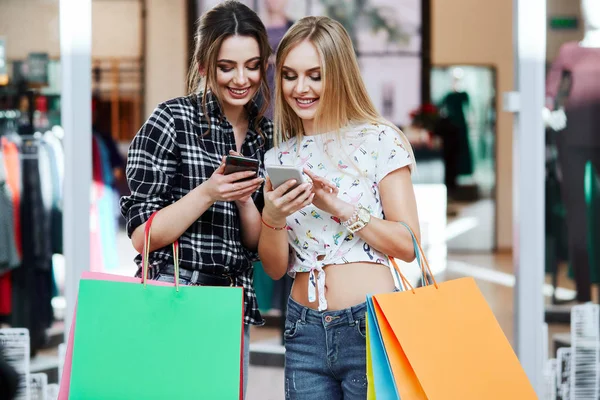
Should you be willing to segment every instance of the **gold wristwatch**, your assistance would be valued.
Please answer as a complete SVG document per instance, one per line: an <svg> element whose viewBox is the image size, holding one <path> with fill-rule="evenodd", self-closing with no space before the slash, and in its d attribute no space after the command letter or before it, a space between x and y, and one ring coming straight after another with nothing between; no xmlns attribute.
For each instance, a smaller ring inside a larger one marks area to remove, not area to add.
<svg viewBox="0 0 600 400"><path fill-rule="evenodd" d="M352 216L348 220L343 222L343 225L352 233L357 232L363 228L369 223L371 218L371 214L369 210L360 204L358 204Z"/></svg>

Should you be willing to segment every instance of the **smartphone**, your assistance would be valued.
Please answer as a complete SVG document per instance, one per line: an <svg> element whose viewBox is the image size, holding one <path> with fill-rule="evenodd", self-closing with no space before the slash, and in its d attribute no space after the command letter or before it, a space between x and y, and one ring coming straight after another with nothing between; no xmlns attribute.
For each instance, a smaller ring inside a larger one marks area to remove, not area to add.
<svg viewBox="0 0 600 400"><path fill-rule="evenodd" d="M237 172L254 171L255 175L242 180L254 179L259 169L259 161L255 159L247 157L229 155L226 156L224 173L226 175Z"/></svg>
<svg viewBox="0 0 600 400"><path fill-rule="evenodd" d="M305 182L305 178L304 177L301 169L293 166L281 165L268 165L266 167L267 173L271 181L274 190L275 189L282 184L291 179L296 179L296 184L289 190L291 190Z"/></svg>

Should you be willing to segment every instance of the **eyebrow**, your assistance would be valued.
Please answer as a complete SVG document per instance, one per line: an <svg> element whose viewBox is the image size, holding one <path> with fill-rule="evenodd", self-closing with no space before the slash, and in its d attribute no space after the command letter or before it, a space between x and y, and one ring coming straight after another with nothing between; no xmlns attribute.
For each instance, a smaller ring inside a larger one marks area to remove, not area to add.
<svg viewBox="0 0 600 400"><path fill-rule="evenodd" d="M226 63L235 64L238 62L231 60L225 59L221 59L216 62ZM260 61L260 57L255 57L250 59L246 61L244 62L247 63L255 61Z"/></svg>
<svg viewBox="0 0 600 400"><path fill-rule="evenodd" d="M308 73L316 72L320 70L320 66L316 66L318 67L314 67L307 70ZM296 72L295 71L294 69L287 66L283 66L282 69L285 69Z"/></svg>

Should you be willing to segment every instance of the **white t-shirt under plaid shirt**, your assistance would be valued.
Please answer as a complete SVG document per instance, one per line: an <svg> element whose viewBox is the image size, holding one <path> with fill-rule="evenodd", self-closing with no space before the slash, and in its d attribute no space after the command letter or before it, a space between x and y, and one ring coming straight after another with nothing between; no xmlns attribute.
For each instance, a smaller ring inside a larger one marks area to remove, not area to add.
<svg viewBox="0 0 600 400"><path fill-rule="evenodd" d="M159 105L134 138L130 146L127 163L127 178L132 194L121 199L121 211L127 222L127 231L130 237L136 228L146 222L153 213L177 201L210 177L219 166L223 156L236 149L233 127L224 117L216 98L209 92L207 96L207 115L202 111L202 94L172 99ZM180 268L190 270L197 270L208 274L232 276L234 286L244 286L245 323L259 325L264 323L259 311L253 284L253 273L252 262L258 259L257 253L244 248L241 241L240 216L235 202L219 202L215 203L193 224L180 236ZM242 155L257 159L260 163L259 175L265 177L265 171L263 162L265 151L272 146L273 127L270 120L262 118L258 124L263 136L253 129L257 115L257 105L252 103L247 106L249 115L249 128L241 150ZM160 265L173 265L172 249L168 246L150 253L150 276L160 272ZM252 196L260 212L264 203L262 189ZM141 266L141 255L135 261Z"/></svg>
<svg viewBox="0 0 600 400"><path fill-rule="evenodd" d="M374 217L384 218L379 189L379 182L392 171L412 164L413 160L406 148L398 132L389 126L366 123L349 126L338 132L303 137L299 144L295 137L268 151L265 156L265 165L291 165L302 169L307 168L317 175L325 178L335 184L339 190L338 196L349 203L355 205L359 203L370 211ZM325 274L323 267L328 265L361 262L381 263L389 266L388 257L346 229L338 218L319 209L312 204L287 217L288 241L290 245L289 275L294 277L297 272L310 272L310 283L308 289L308 297L311 302L316 301L316 287L319 294L319 310L327 310L327 304L325 296Z"/></svg>

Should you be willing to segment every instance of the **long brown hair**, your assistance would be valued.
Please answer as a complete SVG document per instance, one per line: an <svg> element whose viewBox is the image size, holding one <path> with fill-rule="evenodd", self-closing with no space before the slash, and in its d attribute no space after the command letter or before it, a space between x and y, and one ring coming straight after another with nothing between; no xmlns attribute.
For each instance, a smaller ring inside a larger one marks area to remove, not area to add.
<svg viewBox="0 0 600 400"><path fill-rule="evenodd" d="M217 61L219 51L224 40L232 36L246 36L254 38L258 43L260 54L260 61L259 66L261 74L261 80L260 87L252 101L256 101L257 97L262 95L262 104L254 121L254 130L263 135L259 125L270 102L270 95L266 75L266 67L271 51L265 26L255 12L245 5L237 1L231 0L226 0L212 8L201 16L198 22L195 37L195 49L188 73L188 94L197 94L202 91L202 108L205 115L207 115L206 94L212 88L216 88ZM213 94L222 106L222 100L217 91L213 89ZM201 67L205 73L205 77L200 71Z"/></svg>
<svg viewBox="0 0 600 400"><path fill-rule="evenodd" d="M323 89L320 98L321 100L315 116L315 127L318 132L339 132L345 127L356 124L369 123L386 125L398 132L413 160L414 156L410 144L404 134L392 123L383 118L376 109L369 96L362 78L351 40L347 32L339 22L327 17L308 16L299 20L289 29L279 45L276 58L276 87L274 121L275 128L274 141L276 146L294 136L300 141L304 133L302 121L285 100L281 81L283 64L290 51L297 45L306 40L313 44L319 54Z"/></svg>

